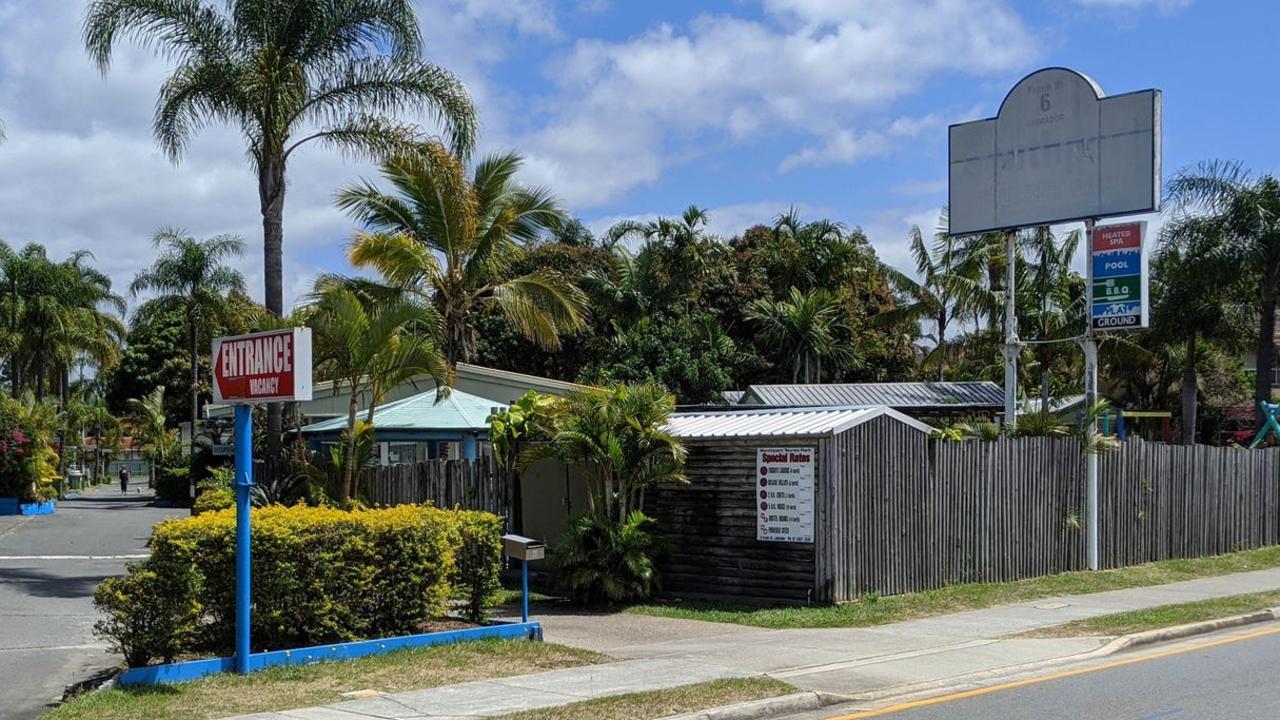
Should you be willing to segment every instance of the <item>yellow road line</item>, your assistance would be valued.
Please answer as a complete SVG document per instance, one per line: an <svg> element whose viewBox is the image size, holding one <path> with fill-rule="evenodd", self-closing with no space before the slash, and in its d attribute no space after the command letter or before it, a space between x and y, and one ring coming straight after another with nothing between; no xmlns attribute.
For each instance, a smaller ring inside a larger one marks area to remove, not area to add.
<svg viewBox="0 0 1280 720"><path fill-rule="evenodd" d="M1280 627L1238 636L1210 641L1190 646L1171 649L1148 655L1130 658L1100 665L1081 668L959 692L936 697L902 703L877 709L826 718L826 720L860 720L953 701L1090 673L1204 649L1280 633Z"/></svg>

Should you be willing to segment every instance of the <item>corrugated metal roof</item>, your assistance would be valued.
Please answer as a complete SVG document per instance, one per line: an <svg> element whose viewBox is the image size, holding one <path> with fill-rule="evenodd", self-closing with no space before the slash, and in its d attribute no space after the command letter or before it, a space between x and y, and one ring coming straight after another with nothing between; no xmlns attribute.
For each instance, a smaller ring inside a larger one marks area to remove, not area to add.
<svg viewBox="0 0 1280 720"><path fill-rule="evenodd" d="M990 381L962 381L958 382L925 382L751 385L745 393L740 404L786 407L886 406L897 409L948 408L980 408L999 409L1003 407L1003 392L999 386Z"/></svg>
<svg viewBox="0 0 1280 720"><path fill-rule="evenodd" d="M721 392L723 400L725 404L734 405L739 404L746 392L742 390L730 390Z"/></svg>
<svg viewBox="0 0 1280 720"><path fill-rule="evenodd" d="M457 431L470 431L487 430L489 415L500 403L454 389L446 397L438 397L435 389L379 406L374 411L374 426L379 429ZM344 416L302 427L300 431L304 434L345 431L347 420ZM362 410L360 417L365 417Z"/></svg>
<svg viewBox="0 0 1280 720"><path fill-rule="evenodd" d="M757 410L675 413L670 418L667 429L674 435L681 438L721 438L744 437L809 436L839 433L880 416L887 415L922 432L931 432L933 428L887 407L844 407L807 410L765 409Z"/></svg>

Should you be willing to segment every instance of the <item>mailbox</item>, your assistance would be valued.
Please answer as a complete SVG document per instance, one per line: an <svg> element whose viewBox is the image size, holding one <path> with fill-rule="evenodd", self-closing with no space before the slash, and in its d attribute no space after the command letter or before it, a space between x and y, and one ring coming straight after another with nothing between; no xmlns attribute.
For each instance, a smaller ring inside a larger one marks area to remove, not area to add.
<svg viewBox="0 0 1280 720"><path fill-rule="evenodd" d="M541 560L545 558L545 545L537 540L512 534L503 535L504 551L506 556L517 560L526 561Z"/></svg>

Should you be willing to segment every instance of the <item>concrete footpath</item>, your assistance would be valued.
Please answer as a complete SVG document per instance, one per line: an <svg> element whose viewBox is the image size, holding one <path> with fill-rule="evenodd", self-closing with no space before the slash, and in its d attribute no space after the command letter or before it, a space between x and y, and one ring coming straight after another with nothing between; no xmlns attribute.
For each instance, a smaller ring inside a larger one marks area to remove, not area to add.
<svg viewBox="0 0 1280 720"><path fill-rule="evenodd" d="M543 622L546 640L603 652L618 658L618 662L381 696L315 708L241 716L235 720L346 720L490 717L530 709L560 705L599 697L673 687L727 677L769 675L807 690L847 697L885 696L978 673L997 674L1030 664L1063 660L1101 648L1109 638L1020 639L1007 636L1076 620L1142 608L1254 592L1280 590L1280 568L1156 586L1054 598L868 628L771 630L732 625L629 615L550 614L534 618Z"/></svg>

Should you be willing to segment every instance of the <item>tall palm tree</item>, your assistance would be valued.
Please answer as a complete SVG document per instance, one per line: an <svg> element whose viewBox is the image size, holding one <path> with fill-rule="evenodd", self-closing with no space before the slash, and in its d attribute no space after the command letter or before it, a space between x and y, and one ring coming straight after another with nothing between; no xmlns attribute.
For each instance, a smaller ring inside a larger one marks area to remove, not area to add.
<svg viewBox="0 0 1280 720"><path fill-rule="evenodd" d="M778 280L773 284L778 292L784 292L793 285L803 291L821 288L836 292L852 287L860 277L868 277L876 268L873 254L858 230L851 231L843 224L826 219L804 222L796 209L792 207L788 212L778 215L773 226L771 241L760 250L773 270L772 275Z"/></svg>
<svg viewBox="0 0 1280 720"><path fill-rule="evenodd" d="M227 260L241 256L244 249L244 241L233 235L220 235L204 240L197 239L180 230L165 227L153 237L153 246L163 249L150 268L139 272L130 285L130 293L135 297L144 292L157 292L157 297L150 301L156 310L181 312L186 326L188 359L190 367L190 397L191 445L193 449L199 415L199 357L198 337L201 328L222 320L229 309L228 296L233 291L244 292L244 279L238 271L225 264Z"/></svg>
<svg viewBox="0 0 1280 720"><path fill-rule="evenodd" d="M847 317L837 297L826 289L814 289L806 292L793 287L787 298L775 301L767 298L755 300L747 309L747 316L759 324L764 339L776 350L790 359L792 368L792 382L813 383L822 381L824 359L839 367L856 361L853 347L840 341L841 336L848 333Z"/></svg>
<svg viewBox="0 0 1280 720"><path fill-rule="evenodd" d="M1085 322L1086 290L1083 278L1071 270L1071 263L1080 243L1080 232L1072 231L1063 236L1056 236L1048 226L1041 226L1024 233L1023 246L1026 252L1025 270L1015 275L1019 283L1016 292L1023 299L1019 315L1026 321L1021 330L1025 339L1033 343L1032 351L1040 367L1041 379L1041 411L1046 413L1050 402L1050 365L1062 344L1078 335Z"/></svg>
<svg viewBox="0 0 1280 720"><path fill-rule="evenodd" d="M377 158L421 141L419 129L395 117L424 110L444 125L453 148L465 156L474 144L476 111L462 83L447 70L421 60L421 32L410 0L96 0L88 6L82 34L88 52L103 73L108 70L113 50L122 38L129 38L176 62L176 68L160 89L153 124L156 139L173 161L179 160L194 134L208 124L225 123L240 128L257 181L263 227L265 305L270 312L283 316L283 218L288 161L301 146L316 141L347 154ZM281 419L280 403L271 403L268 414L268 443L272 455L278 448Z"/></svg>
<svg viewBox="0 0 1280 720"><path fill-rule="evenodd" d="M894 310L880 316L877 321L890 326L904 320L933 322L934 327L934 348L925 359L926 364L937 364L939 381L944 380L947 367L948 341L947 333L955 319L958 301L953 283L947 282L948 276L957 270L957 242L945 230L945 214L941 219L932 247L927 246L919 226L912 226L909 236L909 243L918 279L887 265L882 265L880 271L892 288L905 298Z"/></svg>
<svg viewBox="0 0 1280 720"><path fill-rule="evenodd" d="M1250 321L1241 275L1224 247L1225 239L1216 223L1201 216L1185 216L1171 221L1162 228L1159 247L1152 264L1155 289L1152 311L1152 332L1162 345L1182 352L1169 352L1181 365L1180 397L1183 444L1195 444L1198 408L1200 343L1210 341L1227 350L1240 350L1240 339L1248 335L1244 328Z"/></svg>
<svg viewBox="0 0 1280 720"><path fill-rule="evenodd" d="M313 306L307 309L308 325L313 328L317 369L348 389L348 418L342 480L339 486L339 502L345 506L356 490L356 449L358 397L366 391L370 396L367 423L374 422L373 409L391 387L422 374L429 375L443 391L453 378L434 336L441 320L430 306L408 296L387 299L366 294L353 285L327 281L318 286L312 296Z"/></svg>
<svg viewBox="0 0 1280 720"><path fill-rule="evenodd" d="M436 143L417 153L395 157L383 163L382 174L397 192L388 195L367 181L340 191L337 204L367 229L358 233L350 246L349 259L355 267L375 269L391 287L429 301L443 320L443 350L450 366L474 357L477 319L484 306L496 306L509 323L529 339L551 350L559 347L560 335L582 326L585 312L583 294L573 283L548 269L515 276L511 267L525 252L525 245L563 220L561 211L547 190L522 186L513 179L522 162L515 154L492 155L477 163L470 180L461 161Z"/></svg>
<svg viewBox="0 0 1280 720"><path fill-rule="evenodd" d="M1223 252L1234 265L1237 274L1250 279L1259 302L1255 391L1255 401L1269 401L1275 357L1276 302L1280 297L1280 180L1270 174L1254 177L1237 162L1206 162L1180 172L1168 185L1167 192L1177 209L1186 212L1204 214L1203 222L1212 225L1225 240ZM1264 419L1260 408L1256 410L1259 423Z"/></svg>

